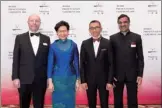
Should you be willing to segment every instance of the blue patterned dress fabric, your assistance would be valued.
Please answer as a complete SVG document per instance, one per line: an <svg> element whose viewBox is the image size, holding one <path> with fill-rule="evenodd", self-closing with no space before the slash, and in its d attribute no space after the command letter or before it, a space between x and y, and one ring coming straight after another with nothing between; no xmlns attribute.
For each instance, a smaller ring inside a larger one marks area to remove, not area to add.
<svg viewBox="0 0 162 108"><path fill-rule="evenodd" d="M49 50L48 61L48 68L47 72L48 74L48 78L52 78L52 81L54 85L54 90L52 94L52 104L53 108L75 108L75 87L76 79L80 77L79 72L79 56L78 51L77 44L71 40L70 39L62 40L59 39L59 40L54 41L51 45Z"/></svg>

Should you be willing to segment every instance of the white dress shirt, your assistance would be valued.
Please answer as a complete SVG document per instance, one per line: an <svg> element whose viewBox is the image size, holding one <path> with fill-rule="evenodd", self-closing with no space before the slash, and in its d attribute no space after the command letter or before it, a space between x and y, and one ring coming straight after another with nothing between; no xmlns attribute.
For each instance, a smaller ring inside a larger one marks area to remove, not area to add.
<svg viewBox="0 0 162 108"><path fill-rule="evenodd" d="M127 36L125 35L129 32L120 32L125 36Z"/></svg>
<svg viewBox="0 0 162 108"><path fill-rule="evenodd" d="M93 45L95 53L95 58L97 55L99 46L100 42L101 41L95 41L94 43L93 41ZM100 37L101 36L97 37L100 38Z"/></svg>
<svg viewBox="0 0 162 108"><path fill-rule="evenodd" d="M37 35L31 36L30 37L30 33L31 33L33 32L29 31L29 35L32 46L35 56L36 55L38 50L40 38L40 36L35 36Z"/></svg>

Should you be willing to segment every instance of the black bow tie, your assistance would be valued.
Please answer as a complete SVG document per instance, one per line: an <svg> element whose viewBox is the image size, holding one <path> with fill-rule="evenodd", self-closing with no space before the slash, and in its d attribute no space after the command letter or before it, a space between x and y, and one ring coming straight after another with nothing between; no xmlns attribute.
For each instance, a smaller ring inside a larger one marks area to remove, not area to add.
<svg viewBox="0 0 162 108"><path fill-rule="evenodd" d="M35 36L33 35L38 36L41 34L39 33L30 33L30 36Z"/></svg>

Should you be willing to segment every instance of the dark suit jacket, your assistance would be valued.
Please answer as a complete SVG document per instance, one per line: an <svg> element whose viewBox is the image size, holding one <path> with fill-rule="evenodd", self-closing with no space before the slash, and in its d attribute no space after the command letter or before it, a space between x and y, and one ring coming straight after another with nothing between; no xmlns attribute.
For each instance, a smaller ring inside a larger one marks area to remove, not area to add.
<svg viewBox="0 0 162 108"><path fill-rule="evenodd" d="M110 39L112 46L114 58L114 76L120 81L124 81L125 79L129 81L136 81L138 75L139 76L143 77L144 60L143 54L142 43L141 36L135 33L129 31L125 37L121 32L115 34L111 36L110 35Z"/></svg>
<svg viewBox="0 0 162 108"><path fill-rule="evenodd" d="M37 55L35 55L33 50L31 42L29 36L29 32L27 32L16 36L14 48L13 55L13 61L12 76L12 80L17 79L17 78L20 79L20 83L23 84L30 84L34 81L46 81L47 75L47 63L49 47L50 43L50 39L49 37L42 34L40 34L40 41L37 53ZM43 43L46 43L47 45L46 47Z"/></svg>
<svg viewBox="0 0 162 108"><path fill-rule="evenodd" d="M113 77L113 73L112 52L111 46L109 40L105 39L106 38L101 37L100 43L97 56L96 58L95 56L93 44L93 39L91 38L86 40L82 42L80 56L80 69L81 83L90 83L92 84L97 83L104 84L108 83L112 83Z"/></svg>

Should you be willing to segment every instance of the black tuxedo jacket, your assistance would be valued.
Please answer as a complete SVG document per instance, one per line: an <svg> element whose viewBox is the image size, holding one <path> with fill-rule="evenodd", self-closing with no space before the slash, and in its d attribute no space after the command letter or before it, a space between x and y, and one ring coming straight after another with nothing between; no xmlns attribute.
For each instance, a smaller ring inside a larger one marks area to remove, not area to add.
<svg viewBox="0 0 162 108"><path fill-rule="evenodd" d="M29 32L27 32L16 36L14 48L13 55L13 61L12 76L12 80L17 79L17 78L20 79L20 83L23 84L30 84L34 81L46 81L47 77L47 66L48 54L50 42L50 38L49 37L42 34L40 34L40 40L38 50L36 55L34 54L34 50L33 50L29 35Z"/></svg>
<svg viewBox="0 0 162 108"><path fill-rule="evenodd" d="M112 83L113 77L113 63L112 51L111 46L109 40L106 39L102 37L101 38L98 50L97 57L95 57L94 47L93 46L93 39L91 38L86 40L82 42L80 56L80 69L81 83L90 83L92 84L97 83L101 84Z"/></svg>

